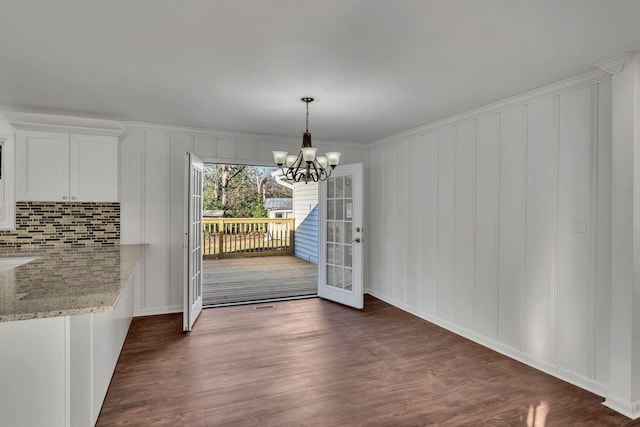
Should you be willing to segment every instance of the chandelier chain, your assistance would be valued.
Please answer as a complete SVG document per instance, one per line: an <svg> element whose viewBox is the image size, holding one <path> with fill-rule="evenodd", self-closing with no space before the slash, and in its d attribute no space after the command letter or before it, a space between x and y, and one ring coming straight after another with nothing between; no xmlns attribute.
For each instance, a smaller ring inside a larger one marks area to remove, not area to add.
<svg viewBox="0 0 640 427"><path fill-rule="evenodd" d="M309 132L308 127L309 129L309 102L306 102L306 130L307 134Z"/></svg>

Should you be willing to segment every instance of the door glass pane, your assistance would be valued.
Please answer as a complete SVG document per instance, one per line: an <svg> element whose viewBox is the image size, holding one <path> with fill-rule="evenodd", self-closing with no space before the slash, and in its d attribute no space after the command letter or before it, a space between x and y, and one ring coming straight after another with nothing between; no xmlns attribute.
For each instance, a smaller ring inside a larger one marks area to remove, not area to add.
<svg viewBox="0 0 640 427"><path fill-rule="evenodd" d="M344 228L344 223L342 222L335 222L335 240L332 240L338 243L345 243Z"/></svg>
<svg viewBox="0 0 640 427"><path fill-rule="evenodd" d="M335 201L333 200L328 200L327 203L327 219L330 220L331 220L335 219L334 208Z"/></svg>
<svg viewBox="0 0 640 427"><path fill-rule="evenodd" d="M344 241L349 244L353 241L352 235L352 223L350 222L345 222L344 225Z"/></svg>
<svg viewBox="0 0 640 427"><path fill-rule="evenodd" d="M347 198L352 198L353 196L353 177L351 176L345 176L344 179L344 197Z"/></svg>
<svg viewBox="0 0 640 427"><path fill-rule="evenodd" d="M335 178L329 178L327 181L327 197L329 198L333 198L335 197L334 184Z"/></svg>
<svg viewBox="0 0 640 427"><path fill-rule="evenodd" d="M343 288L346 290L352 290L352 269L350 268L345 268L344 271Z"/></svg>
<svg viewBox="0 0 640 427"><path fill-rule="evenodd" d="M344 193L343 186L344 186L343 182L343 177L338 177L336 178L335 179L335 196L336 198L340 198L344 197Z"/></svg>
<svg viewBox="0 0 640 427"><path fill-rule="evenodd" d="M353 266L352 265L352 246L347 244L344 248L344 266L349 267Z"/></svg>
<svg viewBox="0 0 640 427"><path fill-rule="evenodd" d="M335 200L335 214L334 218L338 220L343 220L344 216L343 214L344 206L344 201L342 200ZM329 200L328 205L330 202Z"/></svg>
<svg viewBox="0 0 640 427"><path fill-rule="evenodd" d="M327 221L327 242L333 242L335 241L334 234L334 226L335 222L333 221Z"/></svg>
<svg viewBox="0 0 640 427"><path fill-rule="evenodd" d="M341 266L344 265L344 245L339 244L335 244L335 260L334 264L337 266Z"/></svg>
<svg viewBox="0 0 640 427"><path fill-rule="evenodd" d="M336 282L335 287L343 289L343 277L342 268L338 267L335 267L335 272L336 276L335 281Z"/></svg>
<svg viewBox="0 0 640 427"><path fill-rule="evenodd" d="M331 264L335 264L335 245L331 243L327 243L327 263Z"/></svg>
<svg viewBox="0 0 640 427"><path fill-rule="evenodd" d="M345 220L347 220L351 221L353 218L353 201L350 199L346 199L344 202L345 211L344 216Z"/></svg>
<svg viewBox="0 0 640 427"><path fill-rule="evenodd" d="M328 265L330 266L327 266L327 284L330 286L334 286L336 285L335 278L335 268L336 267Z"/></svg>

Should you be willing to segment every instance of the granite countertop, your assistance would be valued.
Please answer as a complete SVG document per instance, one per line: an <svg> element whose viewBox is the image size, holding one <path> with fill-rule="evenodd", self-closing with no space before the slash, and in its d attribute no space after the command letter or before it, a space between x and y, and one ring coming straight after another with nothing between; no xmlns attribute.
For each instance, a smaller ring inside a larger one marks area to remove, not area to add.
<svg viewBox="0 0 640 427"><path fill-rule="evenodd" d="M0 322L113 311L121 293L147 249L148 245L117 245L115 246L95 246L44 248L34 247L17 249L5 248L0 249L0 263L2 258L37 257L35 260L4 272L0 272Z"/></svg>

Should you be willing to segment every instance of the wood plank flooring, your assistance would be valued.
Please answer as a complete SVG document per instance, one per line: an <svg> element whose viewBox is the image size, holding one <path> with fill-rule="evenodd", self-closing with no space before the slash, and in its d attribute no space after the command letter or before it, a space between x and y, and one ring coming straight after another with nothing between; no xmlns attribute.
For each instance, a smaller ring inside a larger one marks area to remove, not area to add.
<svg viewBox="0 0 640 427"><path fill-rule="evenodd" d="M293 256L270 256L266 257L213 259L203 260L203 302L204 306L213 305L311 295L317 295L317 265Z"/></svg>
<svg viewBox="0 0 640 427"><path fill-rule="evenodd" d="M204 310L193 331L185 336L180 330L182 318L178 315L153 316L134 319L98 421L97 426L392 426L585 426L625 426L637 424L601 405L602 398L510 359L369 296L365 296L365 310L359 311L320 299L310 299L264 304L227 307Z"/></svg>

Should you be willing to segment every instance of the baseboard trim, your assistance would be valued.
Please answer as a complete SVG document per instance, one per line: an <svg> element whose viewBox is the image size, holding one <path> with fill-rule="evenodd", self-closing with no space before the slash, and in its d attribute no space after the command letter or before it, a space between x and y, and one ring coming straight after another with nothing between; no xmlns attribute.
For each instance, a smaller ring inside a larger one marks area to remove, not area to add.
<svg viewBox="0 0 640 427"><path fill-rule="evenodd" d="M167 314L178 313L183 311L182 305L177 305L173 306L164 307L144 308L135 308L134 310L133 317L140 317L145 316Z"/></svg>
<svg viewBox="0 0 640 427"><path fill-rule="evenodd" d="M629 403L622 400L614 396L607 396L606 400L603 403L603 405L632 419L635 420L640 418L640 401L633 402Z"/></svg>
<svg viewBox="0 0 640 427"><path fill-rule="evenodd" d="M369 289L365 292L404 311L405 311L470 340L527 365L569 383L589 391L600 396L607 396L608 387L603 384L552 364L532 358L530 355L478 334L474 332L458 326L450 322L425 313L421 313L414 308L374 290ZM624 412L618 411L627 416Z"/></svg>

